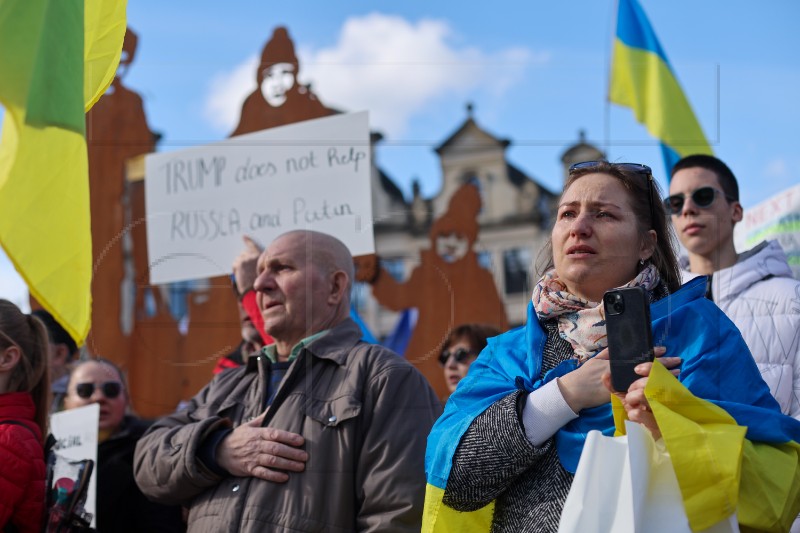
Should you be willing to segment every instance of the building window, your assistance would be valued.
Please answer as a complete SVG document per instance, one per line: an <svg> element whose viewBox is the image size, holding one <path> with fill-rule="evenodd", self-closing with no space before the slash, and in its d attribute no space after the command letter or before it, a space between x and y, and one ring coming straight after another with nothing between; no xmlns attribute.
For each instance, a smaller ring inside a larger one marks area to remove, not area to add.
<svg viewBox="0 0 800 533"><path fill-rule="evenodd" d="M532 254L529 248L521 247L507 250L503 252L503 264L504 272L505 294L508 295L530 292L530 269L532 262Z"/></svg>
<svg viewBox="0 0 800 533"><path fill-rule="evenodd" d="M483 213L486 205L485 192L483 185L477 174L473 171L468 171L462 176L461 180L463 184L473 184L478 190L480 197L481 203L479 211L479 215Z"/></svg>
<svg viewBox="0 0 800 533"><path fill-rule="evenodd" d="M403 281L405 272L403 259L399 258L380 258L380 265L387 270L396 281L401 282Z"/></svg>
<svg viewBox="0 0 800 533"><path fill-rule="evenodd" d="M554 214L552 211L551 206L554 198L548 194L540 194L538 207L539 213L540 227L546 230L550 230L554 223Z"/></svg>

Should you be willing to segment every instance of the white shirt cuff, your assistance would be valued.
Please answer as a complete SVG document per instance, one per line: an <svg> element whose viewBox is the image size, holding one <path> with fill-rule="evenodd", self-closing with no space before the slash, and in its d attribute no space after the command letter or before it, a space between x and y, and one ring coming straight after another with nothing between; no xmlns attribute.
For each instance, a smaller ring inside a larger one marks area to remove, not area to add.
<svg viewBox="0 0 800 533"><path fill-rule="evenodd" d="M557 432L562 427L572 420L578 417L571 409L565 400L555 378L545 385L529 394L522 412L522 420L527 438L535 446L540 446Z"/></svg>

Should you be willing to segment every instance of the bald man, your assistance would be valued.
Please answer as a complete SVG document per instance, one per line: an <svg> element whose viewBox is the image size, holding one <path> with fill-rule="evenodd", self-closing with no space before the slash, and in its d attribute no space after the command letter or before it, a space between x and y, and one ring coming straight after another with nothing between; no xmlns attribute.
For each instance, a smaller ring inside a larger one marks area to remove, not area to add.
<svg viewBox="0 0 800 533"><path fill-rule="evenodd" d="M424 461L426 437L442 408L424 377L402 358L379 346L362 342L359 326L349 318L349 300L353 277L353 260L347 248L337 239L317 232L293 231L276 238L259 258L255 289L266 332L276 340L241 367L221 374L193 398L185 410L158 421L137 445L135 469L138 484L150 498L163 503L179 503L189 508L188 531L420 531L424 492Z"/></svg>

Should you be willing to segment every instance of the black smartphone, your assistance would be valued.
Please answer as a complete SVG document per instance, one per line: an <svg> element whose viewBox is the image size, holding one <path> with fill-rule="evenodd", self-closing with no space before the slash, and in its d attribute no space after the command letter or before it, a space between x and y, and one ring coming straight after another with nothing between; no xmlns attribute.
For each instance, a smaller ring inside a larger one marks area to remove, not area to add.
<svg viewBox="0 0 800 533"><path fill-rule="evenodd" d="M633 371L639 363L653 361L654 357L648 294L642 287L627 287L608 291L604 294L603 301L605 312L612 386L617 392L626 392L634 381L641 377Z"/></svg>

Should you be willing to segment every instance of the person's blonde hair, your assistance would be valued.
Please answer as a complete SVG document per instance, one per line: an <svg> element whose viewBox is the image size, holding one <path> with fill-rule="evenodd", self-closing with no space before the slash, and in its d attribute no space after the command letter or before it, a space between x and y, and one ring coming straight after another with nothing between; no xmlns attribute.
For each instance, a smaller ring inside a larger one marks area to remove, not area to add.
<svg viewBox="0 0 800 533"><path fill-rule="evenodd" d="M30 392L36 408L35 419L45 439L48 432L47 424L50 404L49 347L47 330L42 322L35 316L23 313L16 305L6 299L0 299L0 350L13 346L19 348L21 355L19 362L11 372L8 392Z"/></svg>

